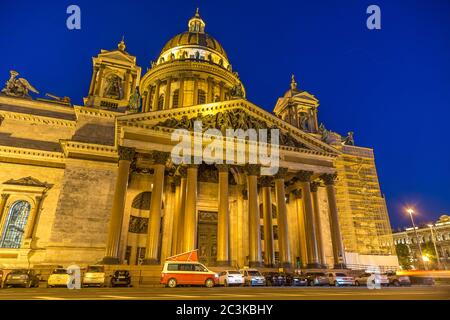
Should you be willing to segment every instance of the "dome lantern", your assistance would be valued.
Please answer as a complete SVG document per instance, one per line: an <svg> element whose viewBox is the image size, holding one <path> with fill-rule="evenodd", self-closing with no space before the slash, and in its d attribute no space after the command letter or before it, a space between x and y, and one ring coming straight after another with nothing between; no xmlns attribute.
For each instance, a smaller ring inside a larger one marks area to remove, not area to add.
<svg viewBox="0 0 450 320"><path fill-rule="evenodd" d="M188 23L189 31L189 32L204 33L205 28L205 24L203 20L201 18L199 14L199 10L197 7L194 17L191 18Z"/></svg>

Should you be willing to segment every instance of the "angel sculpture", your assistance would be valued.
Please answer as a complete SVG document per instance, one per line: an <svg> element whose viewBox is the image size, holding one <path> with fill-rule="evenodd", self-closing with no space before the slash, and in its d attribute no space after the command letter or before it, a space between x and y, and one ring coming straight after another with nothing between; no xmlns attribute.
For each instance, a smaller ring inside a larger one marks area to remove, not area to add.
<svg viewBox="0 0 450 320"><path fill-rule="evenodd" d="M33 92L37 94L39 93L26 79L22 78L15 79L20 74L12 69L10 72L10 77L8 81L6 82L6 86L1 92L6 94L6 95L18 97L30 97L28 91L29 91Z"/></svg>

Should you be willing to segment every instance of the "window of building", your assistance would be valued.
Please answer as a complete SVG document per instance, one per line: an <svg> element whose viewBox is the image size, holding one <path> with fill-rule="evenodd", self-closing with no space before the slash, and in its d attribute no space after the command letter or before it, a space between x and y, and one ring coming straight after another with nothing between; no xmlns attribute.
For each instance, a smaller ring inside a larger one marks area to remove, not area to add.
<svg viewBox="0 0 450 320"><path fill-rule="evenodd" d="M202 104L206 103L206 94L204 90L199 89L198 92L198 104Z"/></svg>
<svg viewBox="0 0 450 320"><path fill-rule="evenodd" d="M274 240L278 240L279 238L278 231L278 227L279 226L275 225L273 227L273 236Z"/></svg>
<svg viewBox="0 0 450 320"><path fill-rule="evenodd" d="M13 203L8 213L7 219L5 225L0 243L0 248L20 248L26 224L30 213L31 205L26 201L21 200Z"/></svg>
<svg viewBox="0 0 450 320"><path fill-rule="evenodd" d="M176 108L179 107L179 89L175 89L177 90L174 90L172 100L172 108Z"/></svg>
<svg viewBox="0 0 450 320"><path fill-rule="evenodd" d="M158 99L158 110L162 110L164 106L164 101L165 97L164 94L161 94Z"/></svg>

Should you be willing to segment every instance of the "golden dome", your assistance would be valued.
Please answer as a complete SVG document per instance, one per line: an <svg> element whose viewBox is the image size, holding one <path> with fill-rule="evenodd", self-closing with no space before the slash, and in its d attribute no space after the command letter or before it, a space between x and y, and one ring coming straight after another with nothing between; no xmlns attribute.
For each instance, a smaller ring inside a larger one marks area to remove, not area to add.
<svg viewBox="0 0 450 320"><path fill-rule="evenodd" d="M189 59L201 60L220 65L221 66L227 69L231 68L226 52L218 41L213 37L205 32L205 23L200 16L197 8L196 14L188 21L188 31L183 32L172 37L165 45L162 50L156 63L158 64L180 59L184 60Z"/></svg>
<svg viewBox="0 0 450 320"><path fill-rule="evenodd" d="M161 52L161 56L167 51L174 48L182 46L198 46L207 48L216 52L227 58L227 54L219 42L213 37L206 33L202 33L196 32L186 31L175 36L166 43Z"/></svg>

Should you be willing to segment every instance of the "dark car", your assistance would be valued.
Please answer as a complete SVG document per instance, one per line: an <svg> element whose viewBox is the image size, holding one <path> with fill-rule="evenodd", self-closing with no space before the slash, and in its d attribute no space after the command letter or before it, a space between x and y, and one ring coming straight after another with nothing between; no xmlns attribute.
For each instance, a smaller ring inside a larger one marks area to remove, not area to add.
<svg viewBox="0 0 450 320"><path fill-rule="evenodd" d="M284 274L275 272L267 272L263 274L266 280L266 285L269 286L284 286L286 283L286 277Z"/></svg>
<svg viewBox="0 0 450 320"><path fill-rule="evenodd" d="M127 286L130 287L131 285L131 278L130 274L128 270L115 270L112 276L111 277L111 287L123 286Z"/></svg>
<svg viewBox="0 0 450 320"><path fill-rule="evenodd" d="M287 275L286 273L286 285L289 286L308 286L308 279L305 275L295 274L296 273L292 274L288 273Z"/></svg>
<svg viewBox="0 0 450 320"><path fill-rule="evenodd" d="M308 281L308 285L311 286L329 286L329 280L325 273L321 272L309 272L305 275Z"/></svg>
<svg viewBox="0 0 450 320"><path fill-rule="evenodd" d="M29 288L34 287L39 287L39 283L40 279L38 274L36 274L33 270L21 269L13 270L9 273L7 275L4 281L3 287L15 287L17 286Z"/></svg>

